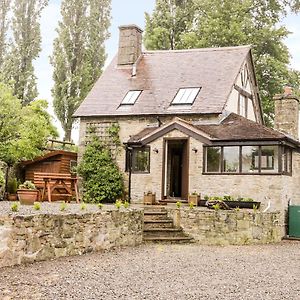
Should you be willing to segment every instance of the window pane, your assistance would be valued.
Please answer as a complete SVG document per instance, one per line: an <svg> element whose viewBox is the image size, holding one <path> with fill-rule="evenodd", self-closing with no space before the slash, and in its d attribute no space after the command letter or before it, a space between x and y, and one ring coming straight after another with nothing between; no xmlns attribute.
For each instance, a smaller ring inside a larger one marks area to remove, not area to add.
<svg viewBox="0 0 300 300"><path fill-rule="evenodd" d="M292 153L291 149L286 148L286 154L287 158L286 171L287 173L291 173L292 171Z"/></svg>
<svg viewBox="0 0 300 300"><path fill-rule="evenodd" d="M270 172L277 173L278 171L278 146L262 146L261 149L261 170L262 174L263 172L267 173Z"/></svg>
<svg viewBox="0 0 300 300"><path fill-rule="evenodd" d="M200 88L181 88L183 89L179 89L179 90L172 102L172 104L193 104L194 101L197 95L200 90Z"/></svg>
<svg viewBox="0 0 300 300"><path fill-rule="evenodd" d="M132 170L135 172L149 172L150 170L150 153L149 148L139 148L133 150L132 165Z"/></svg>
<svg viewBox="0 0 300 300"><path fill-rule="evenodd" d="M239 172L239 147L237 146L235 147L224 147L223 150L223 162L224 172Z"/></svg>
<svg viewBox="0 0 300 300"><path fill-rule="evenodd" d="M135 103L142 91L129 91L126 95L124 99L122 100L121 104L124 105L133 105Z"/></svg>
<svg viewBox="0 0 300 300"><path fill-rule="evenodd" d="M258 172L259 164L259 147L257 146L243 146L242 149L242 172L245 173L254 173Z"/></svg>
<svg viewBox="0 0 300 300"><path fill-rule="evenodd" d="M221 172L220 165L221 167L220 161L221 163L221 148L219 147L207 147L206 150L206 171L209 172Z"/></svg>

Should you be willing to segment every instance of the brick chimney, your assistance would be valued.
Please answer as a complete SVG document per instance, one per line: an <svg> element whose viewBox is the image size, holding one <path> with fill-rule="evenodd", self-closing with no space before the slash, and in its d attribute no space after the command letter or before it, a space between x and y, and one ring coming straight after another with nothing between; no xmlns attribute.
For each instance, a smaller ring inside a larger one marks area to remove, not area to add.
<svg viewBox="0 0 300 300"><path fill-rule="evenodd" d="M285 133L298 140L299 138L299 99L294 95L291 87L284 87L284 93L280 95L275 95L274 99L275 103L275 113L274 128Z"/></svg>
<svg viewBox="0 0 300 300"><path fill-rule="evenodd" d="M119 39L118 61L118 65L133 65L137 60L141 54L142 52L142 35L143 31L138 26L134 25L126 25L124 26L120 26L119 28L120 32Z"/></svg>

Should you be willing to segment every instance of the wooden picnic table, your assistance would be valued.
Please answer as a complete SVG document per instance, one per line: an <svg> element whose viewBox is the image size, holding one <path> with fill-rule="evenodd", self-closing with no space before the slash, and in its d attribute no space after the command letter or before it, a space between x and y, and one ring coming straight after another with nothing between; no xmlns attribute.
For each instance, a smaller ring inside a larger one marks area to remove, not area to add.
<svg viewBox="0 0 300 300"><path fill-rule="evenodd" d="M71 199L74 195L77 203L79 203L78 178L69 174L54 173L50 173L34 172L34 181L37 187L41 188L41 200L43 201L47 194L47 200L51 203L54 196L68 197Z"/></svg>

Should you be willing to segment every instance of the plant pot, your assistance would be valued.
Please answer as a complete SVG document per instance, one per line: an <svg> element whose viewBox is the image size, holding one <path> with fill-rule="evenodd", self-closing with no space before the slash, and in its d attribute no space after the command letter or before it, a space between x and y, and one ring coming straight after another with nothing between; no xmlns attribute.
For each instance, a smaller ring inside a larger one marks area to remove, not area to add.
<svg viewBox="0 0 300 300"><path fill-rule="evenodd" d="M189 195L188 197L188 201L189 205L191 203L193 203L194 206L198 206L200 199L200 195Z"/></svg>
<svg viewBox="0 0 300 300"><path fill-rule="evenodd" d="M144 204L147 205L151 205L155 204L156 200L156 195L155 193L153 194L144 194Z"/></svg>
<svg viewBox="0 0 300 300"><path fill-rule="evenodd" d="M223 201L231 208L244 208L253 209L254 207L254 206L258 209L260 206L261 202L251 201Z"/></svg>
<svg viewBox="0 0 300 300"><path fill-rule="evenodd" d="M10 201L17 201L18 197L17 198L17 194L7 194L7 200Z"/></svg>
<svg viewBox="0 0 300 300"><path fill-rule="evenodd" d="M17 192L18 198L21 204L28 205L32 205L37 201L38 197L38 190L20 189Z"/></svg>

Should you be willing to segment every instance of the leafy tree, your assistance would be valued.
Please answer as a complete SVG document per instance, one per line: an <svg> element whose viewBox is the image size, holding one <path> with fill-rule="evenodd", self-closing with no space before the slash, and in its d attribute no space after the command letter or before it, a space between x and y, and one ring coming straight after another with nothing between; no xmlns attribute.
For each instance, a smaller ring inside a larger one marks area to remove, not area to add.
<svg viewBox="0 0 300 300"><path fill-rule="evenodd" d="M108 29L110 22L110 0L63 0L61 6L62 19L57 30L58 36L54 42L54 49L51 61L54 68L53 78L55 83L52 92L54 100L53 102L55 112L65 132L64 140L70 141L73 122L72 116L95 82L101 74L106 57L105 53L104 42L109 36Z"/></svg>
<svg viewBox="0 0 300 300"><path fill-rule="evenodd" d="M20 0L14 1L13 10L12 28L13 38L11 43L9 52L5 60L4 69L4 74L5 82L10 83L13 88L13 92L16 97L22 101L22 105L26 105L32 101L37 97L37 90L36 77L34 73L33 61L39 56L41 41L40 26L39 22L42 9L47 5L48 0Z"/></svg>
<svg viewBox="0 0 300 300"><path fill-rule="evenodd" d="M57 130L51 123L51 117L47 112L47 102L43 100L37 100L31 103L27 107L22 107L21 102L13 95L12 90L2 83L0 83L0 160L6 163L9 168L21 160L25 160L32 159L37 156L42 154L43 151L49 138L58 136Z"/></svg>
<svg viewBox="0 0 300 300"><path fill-rule="evenodd" d="M185 21L186 27L178 26L180 19L176 14L170 19L170 14L166 11L160 9L163 1L157 0L156 9L151 17L146 17L146 25L145 44L152 49L173 49L172 45L175 45L175 49L188 48L217 47L232 46L252 44L254 59L266 120L269 125L273 118L274 104L272 99L275 94L281 93L284 85L290 84L299 89L299 72L289 70L288 65L290 57L288 50L284 43L284 39L288 36L289 32L280 22L282 18L286 14L289 7L296 12L299 10L299 1L275 0L277 1L249 0L242 1L236 0L193 0L193 12L186 10L186 16L189 18ZM165 43L166 40L160 33L162 26L166 32L177 32L174 43ZM182 1L164 1L173 4L173 11L175 6L180 9Z"/></svg>
<svg viewBox="0 0 300 300"><path fill-rule="evenodd" d="M194 4L192 0L157 0L155 9L151 17L147 12L145 15L146 21L145 40L145 45L147 49L161 49L166 50L171 49L173 50L182 48L181 39L182 33L188 32L192 24L194 17Z"/></svg>
<svg viewBox="0 0 300 300"><path fill-rule="evenodd" d="M112 154L110 148L103 144L97 136L93 136L92 141L87 145L81 162L78 167L78 173L83 177L84 201L92 203L99 203L102 201L114 202L118 198L122 196L124 187L122 175L117 166L115 161L112 157Z"/></svg>
<svg viewBox="0 0 300 300"><path fill-rule="evenodd" d="M7 44L6 38L8 27L8 14L10 7L10 0L1 0L0 3L0 70L1 70L6 52L6 42Z"/></svg>

